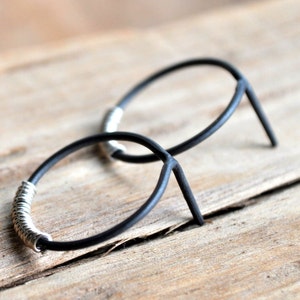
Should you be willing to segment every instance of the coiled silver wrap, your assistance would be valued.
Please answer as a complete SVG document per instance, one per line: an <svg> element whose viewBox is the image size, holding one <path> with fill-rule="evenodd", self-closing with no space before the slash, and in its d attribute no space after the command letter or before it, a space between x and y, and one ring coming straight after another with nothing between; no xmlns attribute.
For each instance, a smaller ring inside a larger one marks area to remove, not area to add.
<svg viewBox="0 0 300 300"><path fill-rule="evenodd" d="M117 106L116 106L106 112L100 128L101 132L102 133L118 131L118 126L120 122L123 115L123 109ZM126 147L119 143L119 142L112 140L113 141L109 141L101 143L99 145L100 150L106 157L111 158L112 154L119 150L124 151L126 151Z"/></svg>
<svg viewBox="0 0 300 300"><path fill-rule="evenodd" d="M37 252L42 251L37 246L37 241L42 237L48 240L52 240L51 236L38 230L33 223L30 213L31 213L31 204L36 191L35 185L27 181L23 181L21 185L18 189L15 197L13 202L12 215L12 220L14 228L19 237L21 238L25 245Z"/></svg>

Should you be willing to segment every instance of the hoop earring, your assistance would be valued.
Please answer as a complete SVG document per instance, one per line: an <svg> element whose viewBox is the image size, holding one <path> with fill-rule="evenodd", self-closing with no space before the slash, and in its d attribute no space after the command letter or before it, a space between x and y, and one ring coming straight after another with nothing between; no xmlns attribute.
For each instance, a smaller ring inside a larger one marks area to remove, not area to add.
<svg viewBox="0 0 300 300"><path fill-rule="evenodd" d="M232 65L224 61L213 58L204 58L202 59L194 59L185 61L172 65L157 72L151 75L136 85L123 96L116 106L109 110L104 117L101 127L101 132L110 132L117 131L125 108L138 94L151 84L163 77L182 69L192 67L208 65L222 68L229 72L237 82L237 86L229 104L217 119L193 137L167 150L170 154L174 156L191 148L205 140L220 128L232 115L238 106L244 94L246 94L264 129L273 147L277 146L277 139L252 87L244 75L236 68ZM156 161L158 159L154 154L144 155L135 155L127 154L124 146L119 143L106 142L100 145L101 152L106 156L132 163L144 163Z"/></svg>
<svg viewBox="0 0 300 300"><path fill-rule="evenodd" d="M183 171L178 162L165 150L155 142L148 138L134 133L118 132L95 135L81 139L63 148L51 156L43 163L36 170L27 181L23 181L17 192L13 202L12 217L14 228L18 235L27 246L37 252L48 250L62 251L71 250L75 250L91 246L105 241L123 232L135 224L147 215L155 206L162 196L167 186L171 172L173 171L185 199L196 223L200 225L204 223L203 218ZM152 193L143 205L134 213L122 222L103 232L93 236L79 240L59 242L53 241L50 235L41 231L35 227L30 214L31 210L31 203L36 190L36 186L39 181L46 172L63 158L80 149L98 143L108 142L106 141L119 140L132 142L140 144L151 150L156 157L164 163L160 173L157 183Z"/></svg>

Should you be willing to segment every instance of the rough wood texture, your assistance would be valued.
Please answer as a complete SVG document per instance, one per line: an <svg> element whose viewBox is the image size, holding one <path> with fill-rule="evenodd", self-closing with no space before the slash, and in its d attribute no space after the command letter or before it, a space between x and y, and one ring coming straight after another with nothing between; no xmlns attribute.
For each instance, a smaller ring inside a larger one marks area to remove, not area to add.
<svg viewBox="0 0 300 300"><path fill-rule="evenodd" d="M102 114L133 84L156 69L182 59L197 56L215 56L227 59L239 67L247 76L254 87L279 138L280 145L276 150L271 148L246 98L231 120L212 138L187 153L177 156L205 215L225 210L260 194L300 180L300 133L298 129L300 117L299 59L300 29L297 25L300 3L291 1L273 1L220 10L182 22L155 29L80 40L36 50L39 54L33 60L31 52L18 57L16 53L4 56L1 64L0 91L1 148L0 153L0 202L1 246L1 285L4 289L50 272L64 281L64 275L57 266L76 258L82 263L79 256L96 250L103 251L120 243L178 227L191 219L185 203L173 179L165 196L147 218L130 230L106 243L77 252L36 254L24 248L13 232L10 219L12 198L21 180L26 179L41 162L56 150L74 140L97 132ZM116 163L111 165L97 158L95 147L70 157L50 172L39 184L33 207L33 218L39 228L50 233L58 240L79 238L97 233L111 225L112 218L115 224L129 214L146 199L154 185L160 168L160 163L139 166ZM138 132L148 135L165 146L169 146L196 132L215 118L228 102L235 85L224 72L209 69L201 70L195 69L175 76L155 86L145 93L128 108L120 129ZM285 218L294 218L297 213L294 207L284 204ZM290 231L285 227L286 241L295 239L296 227L290 227ZM250 285L256 286L256 273L245 274ZM282 285L278 283L270 293L279 296ZM110 278L119 275L118 269L110 268ZM161 281L161 273L156 273L151 284ZM252 210L258 219L263 213L262 208ZM259 291L249 290L249 298L260 295ZM183 276L183 284L198 284ZM287 250L286 263L294 262ZM224 267L217 264L211 268L216 272ZM202 242L208 241L210 237L204 234ZM141 151L129 145L130 151ZM242 221L249 222L254 218L251 216ZM139 248L133 247L131 251L139 253ZM181 239L190 234L194 234L188 230ZM63 297L58 288L57 298ZM284 264L282 249L280 262ZM98 282L98 289L106 288ZM293 203L297 206L294 190ZM225 253L220 247L220 256ZM226 237L230 239L230 228ZM178 261L174 253L173 262ZM198 235L202 229L195 229Z"/></svg>
<svg viewBox="0 0 300 300"><path fill-rule="evenodd" d="M266 297L270 299L296 299L300 291L300 239L299 235L300 217L299 199L300 185L277 194L258 198L255 204L234 213L213 220L203 228L190 228L186 231L175 232L169 236L146 242L141 245L114 252L107 256L96 255L81 264L64 268L44 278L32 281L24 286L14 288L3 293L3 297L18 299L17 295L31 299L47 298L50 294L52 299L69 299L80 298L89 299L95 297L121 299L133 299L180 298L191 299L208 298L251 299L261 297Z"/></svg>

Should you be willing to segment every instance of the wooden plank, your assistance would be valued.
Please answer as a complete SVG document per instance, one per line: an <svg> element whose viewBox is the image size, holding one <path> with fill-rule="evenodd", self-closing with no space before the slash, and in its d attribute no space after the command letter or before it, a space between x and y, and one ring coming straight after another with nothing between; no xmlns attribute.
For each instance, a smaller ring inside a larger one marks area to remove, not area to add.
<svg viewBox="0 0 300 300"><path fill-rule="evenodd" d="M0 247L1 263L1 286L9 285L19 280L23 280L88 252L120 241L153 234L165 229L175 227L190 220L190 215L173 178L164 198L150 215L131 230L97 247L75 252L36 255L22 246L12 230L10 215L12 199L18 185L46 158L61 147L74 140L98 131L101 115L135 82L145 75L159 67L191 55L212 54L228 59L240 66L249 77L262 101L264 107L274 125L280 141L279 149L269 149L267 141L249 105L244 102L228 125L208 141L189 152L178 157L185 171L201 207L206 215L235 204L266 191L300 179L300 154L298 125L300 116L299 101L299 66L300 60L297 49L299 42L299 29L295 27L299 5L297 1L280 2L272 1L264 4L248 5L230 11L226 10L199 16L187 21L154 30L134 33L121 40L115 37L93 39L89 42L79 41L76 47L66 45L63 51L47 59L47 54L42 60L3 69L0 84L0 117L1 121L0 180L0 208L1 240L5 242ZM33 218L38 227L52 234L55 239L73 239L98 233L111 225L112 213L115 224L135 209L146 199L154 185L161 164L137 166L118 163L111 165L99 161L95 154L95 148L72 157L48 174L38 187L38 193L33 206ZM133 104L126 114L121 129L147 134L165 146L171 145L196 132L215 117L231 96L234 84L223 74L195 70L175 77L168 82L158 85ZM224 49L211 51L213 45L218 43L220 36L216 37L207 33L207 28L217 20L223 29L222 37L238 40L248 39L255 42L259 32L259 42L254 49L249 49L248 43L234 44L224 44ZM263 23L269 30L259 31L258 25ZM177 107L170 113L170 109L175 102ZM201 43L198 36L204 36ZM286 7L296 7L286 11ZM272 34L276 30L276 39ZM210 99L205 102L198 99ZM235 14L240 17L231 18Z"/></svg>
<svg viewBox="0 0 300 300"><path fill-rule="evenodd" d="M178 231L166 237L162 237L152 241L146 241L140 245L117 251L103 257L98 255L74 266L69 266L61 270L54 270L47 276L1 293L2 299L37 299L50 297L54 299L72 299L76 298L93 299L105 299L109 298L118 299L160 299L164 298L189 299L207 298L212 299L265 299L298 299L300 291L300 238L299 234L300 218L299 196L300 184L292 188L256 199L256 203L241 210L213 220L202 228L194 227L182 232Z"/></svg>

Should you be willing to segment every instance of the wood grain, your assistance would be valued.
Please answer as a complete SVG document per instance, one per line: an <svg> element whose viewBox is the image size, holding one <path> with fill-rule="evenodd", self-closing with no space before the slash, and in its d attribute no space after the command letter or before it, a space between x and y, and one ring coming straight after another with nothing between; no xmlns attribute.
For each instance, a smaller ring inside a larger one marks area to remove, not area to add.
<svg viewBox="0 0 300 300"><path fill-rule="evenodd" d="M299 235L300 217L299 201L300 185L294 187L281 192L256 199L256 203L244 209L213 220L203 228L195 227L182 232L180 231L154 241L145 241L143 244L114 252L107 256L96 256L74 267L70 266L46 277L35 280L25 285L3 292L1 296L7 299L37 299L50 297L54 299L72 299L77 298L92 299L96 298L101 299L163 299L168 298L183 299L197 299L201 298L222 299L297 299L300 292L300 239Z"/></svg>
<svg viewBox="0 0 300 300"><path fill-rule="evenodd" d="M298 128L300 119L299 58L300 30L297 25L300 6L298 2L289 0L285 2L273 1L221 10L157 29L76 40L48 48L39 48L40 55L35 60L25 54L23 58L14 54L1 66L0 89L0 135L1 139L0 158L0 224L1 228L0 237L3 242L0 249L1 286L6 286L38 276L42 272L97 249L101 249L119 242L145 236L184 224L191 218L184 201L173 178L163 199L147 218L126 233L99 246L77 252L36 254L24 248L14 234L10 219L10 212L13 196L21 180L26 179L41 162L55 151L78 138L98 132L101 116L134 83L155 70L170 63L193 56L215 56L227 59L239 67L247 76L258 94L279 138L280 146L276 149L270 149L268 142L249 104L245 99L232 119L212 138L185 154L177 156L205 215L219 211L267 191L300 180L300 134ZM94 234L121 220L145 201L155 183L161 164L137 166L117 163L111 165L100 160L94 147L84 151L66 160L46 176L38 186L38 193L33 206L33 219L38 227L52 234L56 240L73 239ZM152 88L129 107L120 129L142 133L150 136L166 147L182 140L213 120L228 102L235 85L223 72L206 69L202 71L196 69L173 77ZM130 146L130 151L141 151Z"/></svg>

